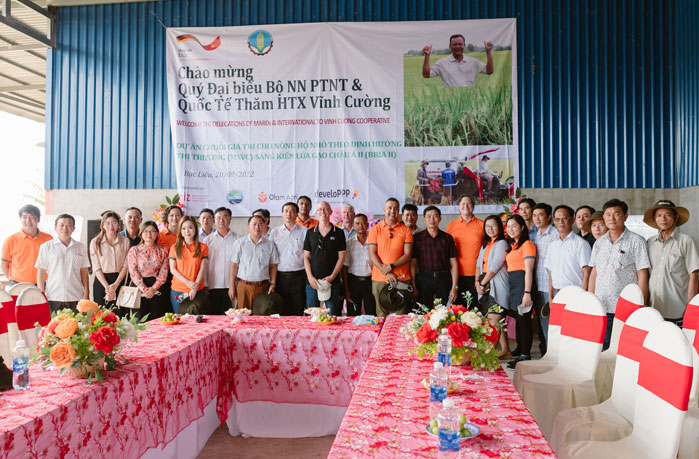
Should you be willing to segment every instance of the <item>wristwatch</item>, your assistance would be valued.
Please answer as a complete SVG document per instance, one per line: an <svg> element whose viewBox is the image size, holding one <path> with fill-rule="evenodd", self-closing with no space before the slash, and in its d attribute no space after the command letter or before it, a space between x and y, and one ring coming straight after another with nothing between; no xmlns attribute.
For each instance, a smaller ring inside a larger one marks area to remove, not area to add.
<svg viewBox="0 0 699 459"><path fill-rule="evenodd" d="M389 265L391 269L391 270L395 269L395 265L393 263L389 264Z"/></svg>

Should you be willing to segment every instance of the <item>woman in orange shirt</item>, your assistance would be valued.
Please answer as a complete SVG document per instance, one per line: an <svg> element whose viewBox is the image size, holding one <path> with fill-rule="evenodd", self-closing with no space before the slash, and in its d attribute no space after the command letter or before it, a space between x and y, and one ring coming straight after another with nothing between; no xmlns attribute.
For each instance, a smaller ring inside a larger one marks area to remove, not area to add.
<svg viewBox="0 0 699 459"><path fill-rule="evenodd" d="M506 221L507 240L510 245L510 249L506 256L507 271L510 290L509 305L517 323L517 348L521 354L508 363L508 368L514 368L519 361L531 360L530 354L532 343L532 329L531 310L533 306L532 292L536 290L534 273L536 257L536 245L529 240L526 223L520 215L510 215Z"/></svg>
<svg viewBox="0 0 699 459"><path fill-rule="evenodd" d="M169 257L170 271L173 276L172 280L170 298L174 313L178 313L180 302L186 298L194 301L195 295L203 295L204 281L204 274L207 270L208 256L208 246L198 241L197 220L191 216L184 216L179 223L176 242L170 247Z"/></svg>
<svg viewBox="0 0 699 459"><path fill-rule="evenodd" d="M166 226L163 230L161 230L158 236L158 245L165 247L169 251L171 247L176 241L178 233L179 223L183 216L183 210L178 206L173 204L166 208L163 213L163 220Z"/></svg>

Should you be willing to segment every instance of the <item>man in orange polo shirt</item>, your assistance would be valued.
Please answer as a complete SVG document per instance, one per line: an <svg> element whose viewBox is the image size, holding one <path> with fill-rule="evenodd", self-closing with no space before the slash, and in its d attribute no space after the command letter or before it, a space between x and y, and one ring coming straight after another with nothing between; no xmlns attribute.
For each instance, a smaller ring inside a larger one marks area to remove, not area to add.
<svg viewBox="0 0 699 459"><path fill-rule="evenodd" d="M398 220L400 204L396 198L390 198L385 202L384 213L385 217L383 221L371 228L367 241L369 256L373 265L372 270L372 292L376 301L378 316L384 317L388 314L381 305L379 297L380 292L387 282L395 283L400 282L410 283L410 262L412 254L413 238L412 231ZM405 313L404 309L396 313Z"/></svg>
<svg viewBox="0 0 699 459"><path fill-rule="evenodd" d="M5 241L2 249L1 264L2 272L6 274L11 284L22 282L35 284L37 280L37 270L35 266L40 246L53 238L50 234L39 232L38 225L40 218L40 211L36 206L28 204L19 209L19 215L22 227L21 231L10 236Z"/></svg>
<svg viewBox="0 0 699 459"><path fill-rule="evenodd" d="M308 229L312 229L319 224L318 220L310 217L310 212L312 208L312 204L311 199L307 196L300 196L297 201L297 204L299 208L299 212L296 220L296 224L304 227Z"/></svg>
<svg viewBox="0 0 699 459"><path fill-rule="evenodd" d="M466 292L470 292L473 299L471 304L474 305L477 298L475 283L476 266L484 232L484 222L473 215L474 205L473 198L469 195L461 195L458 199L458 205L460 217L447 225L446 232L452 236L455 242L458 254L457 260L458 264L459 278L458 283L460 295ZM460 296L456 303L459 303L462 297Z"/></svg>

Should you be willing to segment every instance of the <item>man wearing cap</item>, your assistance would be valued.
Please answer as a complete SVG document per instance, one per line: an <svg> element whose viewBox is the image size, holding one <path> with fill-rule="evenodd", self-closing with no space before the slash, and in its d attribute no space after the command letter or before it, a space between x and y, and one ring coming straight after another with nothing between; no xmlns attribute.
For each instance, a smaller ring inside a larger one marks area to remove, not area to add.
<svg viewBox="0 0 699 459"><path fill-rule="evenodd" d="M592 248L597 240L608 231L608 230L604 222L603 211L596 211L591 214L590 218L583 223L581 227L581 232L584 231L591 236L592 242L590 242L588 238L584 238L589 242Z"/></svg>
<svg viewBox="0 0 699 459"><path fill-rule="evenodd" d="M445 168L441 171L442 182L443 180L442 187L444 196L446 196L448 201L448 205L453 205L453 192L455 185L456 178L456 174L455 170L451 168L451 163L446 161Z"/></svg>
<svg viewBox="0 0 699 459"><path fill-rule="evenodd" d="M475 217L473 213L474 207L474 203L473 198L469 195L463 195L458 198L458 208L461 216L447 225L446 232L451 235L455 243L458 255L457 259L459 276L458 280L459 294L461 295L467 292L471 294L474 304L477 298L475 283L476 265L482 242L484 231L483 221Z"/></svg>
<svg viewBox="0 0 699 459"><path fill-rule="evenodd" d="M298 215L298 205L293 202L286 202L282 208L283 224L270 231L270 238L274 243L280 255L280 262L278 267L276 292L284 299L282 315L303 315L306 297L305 292L306 276L303 258L304 254L303 247L307 230L308 229L295 223Z"/></svg>
<svg viewBox="0 0 699 459"><path fill-rule="evenodd" d="M477 171L478 176L484 181L486 182L486 190L490 191L492 188L492 184L494 176L502 177L502 170L498 173L490 169L487 163L490 159L489 155L484 155L480 161Z"/></svg>
<svg viewBox="0 0 699 459"><path fill-rule="evenodd" d="M430 180L427 172L426 167L429 163L426 161L422 161L417 173L417 181L420 188L423 200L422 204L431 204L431 194L429 190Z"/></svg>
<svg viewBox="0 0 699 459"><path fill-rule="evenodd" d="M592 269L588 286L588 290L596 295L605 307L607 314L607 328L603 348L608 349L617 300L622 290L629 284L637 283L644 295L644 300L648 299L648 270L650 266L645 241L641 236L625 228L625 222L628 217L628 205L624 202L617 199L612 199L604 204L603 213L605 224L609 231L598 239L593 247L590 262Z"/></svg>
<svg viewBox="0 0 699 459"><path fill-rule="evenodd" d="M18 212L22 228L19 232L8 237L5 241L2 248L2 260L0 264L2 271L8 278L11 284L25 282L33 284L37 282L37 270L35 266L41 245L52 239L51 235L41 232L38 227L40 219L40 211L36 206L29 204L22 207Z"/></svg>
<svg viewBox="0 0 699 459"><path fill-rule="evenodd" d="M699 257L693 238L679 232L678 228L689 220L689 212L686 208L677 206L670 200L661 200L644 213L644 223L659 230L657 235L652 237L647 240L648 253L651 265L649 285L650 295L650 306L658 310L665 319L681 326L682 319L686 305L697 293L697 287L699 267Z"/></svg>

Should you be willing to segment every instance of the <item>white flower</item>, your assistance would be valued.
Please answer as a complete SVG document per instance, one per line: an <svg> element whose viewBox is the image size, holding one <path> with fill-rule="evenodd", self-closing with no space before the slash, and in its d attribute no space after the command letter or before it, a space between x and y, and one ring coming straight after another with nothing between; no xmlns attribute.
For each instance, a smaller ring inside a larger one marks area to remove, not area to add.
<svg viewBox="0 0 699 459"><path fill-rule="evenodd" d="M135 340L138 334L135 328L129 321L125 320L120 320L117 327L119 336L124 340L131 341Z"/></svg>
<svg viewBox="0 0 699 459"><path fill-rule="evenodd" d="M467 325L471 328L475 328L481 326L482 323L481 320L475 312L471 311L466 311L468 312L463 313L461 317L461 322Z"/></svg>
<svg viewBox="0 0 699 459"><path fill-rule="evenodd" d="M440 322L441 322L447 318L448 312L446 308L442 307L435 309L431 316L429 320L430 327L434 330L438 330Z"/></svg>

